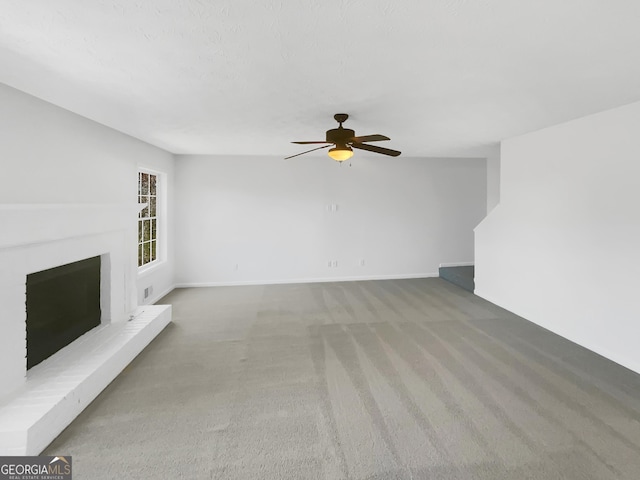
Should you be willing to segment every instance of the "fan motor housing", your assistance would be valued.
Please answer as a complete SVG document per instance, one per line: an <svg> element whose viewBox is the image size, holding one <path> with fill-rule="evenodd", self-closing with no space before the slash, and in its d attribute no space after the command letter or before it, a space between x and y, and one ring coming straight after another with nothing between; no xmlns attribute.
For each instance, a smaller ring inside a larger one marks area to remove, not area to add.
<svg viewBox="0 0 640 480"><path fill-rule="evenodd" d="M326 133L326 141L330 143L336 143L343 144L347 143L347 140L355 136L355 131L351 129L347 129L340 127L339 128L328 130Z"/></svg>

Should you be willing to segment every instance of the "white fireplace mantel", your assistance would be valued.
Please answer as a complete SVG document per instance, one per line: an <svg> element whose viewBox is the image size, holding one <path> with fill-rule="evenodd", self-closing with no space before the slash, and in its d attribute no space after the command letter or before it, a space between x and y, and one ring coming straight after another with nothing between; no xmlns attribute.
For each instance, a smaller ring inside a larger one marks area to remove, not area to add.
<svg viewBox="0 0 640 480"><path fill-rule="evenodd" d="M0 204L0 249L43 243L90 235L102 234L106 232L129 230L137 228L135 222L139 208L137 203L130 204Z"/></svg>

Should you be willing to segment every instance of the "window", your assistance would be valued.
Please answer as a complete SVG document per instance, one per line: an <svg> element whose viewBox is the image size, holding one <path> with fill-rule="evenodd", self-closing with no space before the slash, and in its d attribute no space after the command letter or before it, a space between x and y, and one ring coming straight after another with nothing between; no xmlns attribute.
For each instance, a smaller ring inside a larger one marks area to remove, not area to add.
<svg viewBox="0 0 640 480"><path fill-rule="evenodd" d="M158 250L157 241L158 241L157 234L158 230L157 225L158 214L157 209L158 202L157 201L158 175L144 171L139 171L138 176L138 203L146 205L139 213L138 228L138 268L147 265L157 260L157 254Z"/></svg>

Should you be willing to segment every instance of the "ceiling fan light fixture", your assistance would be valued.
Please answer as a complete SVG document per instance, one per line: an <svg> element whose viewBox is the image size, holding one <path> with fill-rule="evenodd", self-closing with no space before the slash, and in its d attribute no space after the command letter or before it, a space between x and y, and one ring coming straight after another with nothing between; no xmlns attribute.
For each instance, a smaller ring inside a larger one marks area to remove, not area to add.
<svg viewBox="0 0 640 480"><path fill-rule="evenodd" d="M402 152L373 145L364 142L374 142L391 140L387 136L379 134L356 136L354 130L350 129L345 129L342 125L348 118L347 114L342 113L334 115L334 119L339 123L339 127L326 131L325 140L313 141L296 141L291 143L306 145L322 145L306 151L286 157L285 160L322 149L328 148L334 146L328 152L329 157L336 161L341 163L349 159L353 156L352 148L395 157L399 156Z"/></svg>
<svg viewBox="0 0 640 480"><path fill-rule="evenodd" d="M353 152L351 148L345 145L339 145L333 148L328 151L328 155L335 161L342 162L349 159L353 156Z"/></svg>

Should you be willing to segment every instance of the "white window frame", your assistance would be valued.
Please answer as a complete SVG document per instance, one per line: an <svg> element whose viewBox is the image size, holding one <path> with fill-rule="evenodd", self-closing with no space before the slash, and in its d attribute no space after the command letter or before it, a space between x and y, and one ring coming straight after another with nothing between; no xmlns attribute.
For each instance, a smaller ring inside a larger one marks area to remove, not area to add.
<svg viewBox="0 0 640 480"><path fill-rule="evenodd" d="M163 252L166 235L164 235L164 205L165 201L164 174L148 168L140 167L138 170L138 204L146 204L146 207L140 209L137 228L138 232L137 253L136 258L138 269L138 273L143 273L154 268L162 262L164 257ZM141 176L145 174L155 176L156 181L155 188L155 195L151 195L151 182L149 182L148 189L145 195L141 190ZM145 263L140 263L141 249L144 258L144 250L147 243L149 244L149 256L153 258ZM153 198L155 201L155 212L152 212L153 203ZM149 228L149 235L147 236L144 228ZM155 229L152 228L155 222Z"/></svg>

